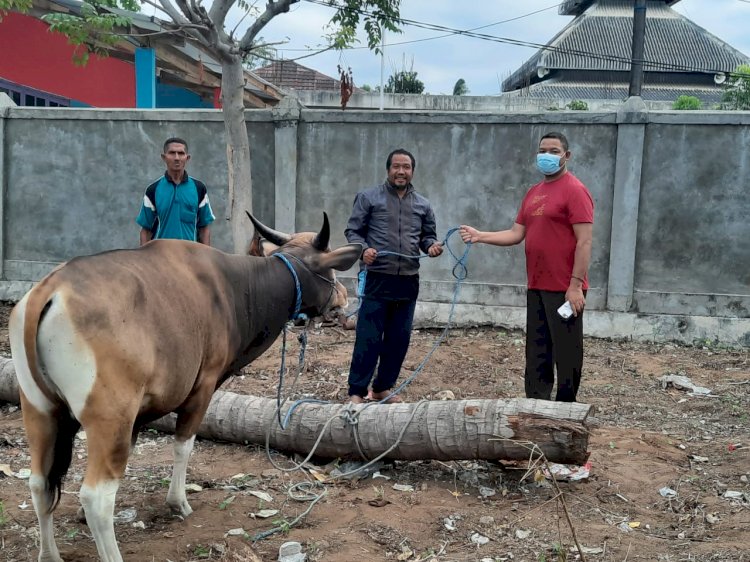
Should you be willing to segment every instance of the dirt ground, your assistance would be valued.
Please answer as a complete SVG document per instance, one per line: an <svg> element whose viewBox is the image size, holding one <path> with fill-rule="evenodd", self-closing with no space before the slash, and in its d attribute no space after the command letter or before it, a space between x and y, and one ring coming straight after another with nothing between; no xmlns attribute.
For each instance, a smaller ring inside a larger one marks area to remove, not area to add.
<svg viewBox="0 0 750 562"><path fill-rule="evenodd" d="M298 540L309 561L343 562L418 561L546 562L569 560L608 561L750 561L750 351L723 349L708 342L693 347L586 339L585 372L578 400L595 406L590 442L590 476L577 482L559 482L564 505L548 480L523 479L525 466L485 462L391 462L379 471L391 479L369 478L326 485L327 493L298 524L289 524L311 505L288 496L292 484L313 480L309 472L275 470L262 446L223 444L198 439L188 469L188 482L203 489L188 495L195 513L184 521L171 516L164 502L171 472L172 437L149 430L140 436L117 497L116 513L129 510L134 519L116 525L117 538L126 561L276 561L281 543ZM515 398L523 395L523 334L499 329L454 329L404 395L409 401L434 397L439 391L451 390L457 398ZM16 476L30 464L18 406L2 404L0 408L0 465L8 464L14 475L0 475L0 559L7 561L37 560L38 529L26 481ZM330 327L310 330L306 368L296 389L327 400L343 401L353 333ZM85 465L87 443L79 438L61 504L55 513L56 538L65 561L95 561L96 551L87 526L76 521L77 494ZM225 391L275 397L281 348L278 341L263 357L223 387ZM421 362L439 335L438 331L416 331L405 365L405 377ZM694 384L710 388L712 395L700 397L672 387L663 388L658 379L667 374L685 374ZM6 322L9 307L0 308L0 353L8 355ZM255 543L251 538L276 526L279 531ZM291 338L289 361L296 366L296 338ZM575 532L584 556L572 552ZM267 518L252 515L270 509L279 512ZM413 485L413 492L394 489L393 484ZM253 492L268 492L271 500L259 498ZM276 462L289 462L283 455L274 454Z"/></svg>

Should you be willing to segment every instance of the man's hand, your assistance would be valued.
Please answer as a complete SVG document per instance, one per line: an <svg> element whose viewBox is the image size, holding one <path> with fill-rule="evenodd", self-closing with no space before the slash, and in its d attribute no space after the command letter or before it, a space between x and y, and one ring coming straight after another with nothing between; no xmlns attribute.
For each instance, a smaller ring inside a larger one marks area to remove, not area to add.
<svg viewBox="0 0 750 562"><path fill-rule="evenodd" d="M565 296L566 300L570 302L571 307L573 311L573 315L577 317L581 313L582 313L585 306L585 299L582 288L581 286L574 286L572 282L567 290Z"/></svg>
<svg viewBox="0 0 750 562"><path fill-rule="evenodd" d="M461 225L459 231L462 239L464 243L475 243L479 241L479 231L473 227L465 225Z"/></svg>
<svg viewBox="0 0 750 562"><path fill-rule="evenodd" d="M373 248L367 248L362 255L362 259L366 265L372 265L376 259L378 254L377 250Z"/></svg>
<svg viewBox="0 0 750 562"><path fill-rule="evenodd" d="M443 252L443 248L442 243L433 243L428 249L428 255L431 257L436 257L440 256Z"/></svg>

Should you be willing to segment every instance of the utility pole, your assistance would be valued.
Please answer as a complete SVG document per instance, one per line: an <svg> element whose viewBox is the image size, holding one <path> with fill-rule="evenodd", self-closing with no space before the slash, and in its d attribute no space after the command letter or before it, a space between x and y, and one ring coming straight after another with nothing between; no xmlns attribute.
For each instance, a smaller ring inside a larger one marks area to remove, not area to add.
<svg viewBox="0 0 750 562"><path fill-rule="evenodd" d="M379 110L382 111L384 110L384 65L385 43L386 30L383 28L381 28L381 56L380 79L380 97Z"/></svg>
<svg viewBox="0 0 750 562"><path fill-rule="evenodd" d="M646 8L647 0L635 0L633 26L633 35L630 78L629 95L631 97L636 96L640 97L643 83L643 69L646 20Z"/></svg>

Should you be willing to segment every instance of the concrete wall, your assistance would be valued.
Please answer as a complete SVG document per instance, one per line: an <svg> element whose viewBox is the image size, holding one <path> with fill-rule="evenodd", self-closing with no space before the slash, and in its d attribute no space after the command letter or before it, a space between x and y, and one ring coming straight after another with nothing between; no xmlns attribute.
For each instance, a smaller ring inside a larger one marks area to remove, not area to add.
<svg viewBox="0 0 750 562"><path fill-rule="evenodd" d="M514 93L507 93L491 96L479 96L467 95L463 96L418 94L395 94L387 93L382 96L384 110L455 111L481 111L488 112L564 110L571 101L586 101L589 111L617 111L622 104L622 100L583 99L585 100L536 98ZM341 98L339 92L323 90L291 90L303 106L310 108L327 109L340 109ZM346 109L380 109L381 97L378 92L370 93L354 93L348 101ZM661 101L646 101L644 105L653 110L670 110L674 102Z"/></svg>
<svg viewBox="0 0 750 562"><path fill-rule="evenodd" d="M450 228L466 222L485 230L510 227L526 189L539 179L532 163L539 137L548 130L561 130L569 136L573 158L569 167L590 189L596 201L596 214L586 329L591 335L682 341L708 340L750 346L750 198L745 191L750 169L750 113L647 112L643 106L623 106L619 112L469 113L340 111L301 109L287 102L277 109L246 112L252 147L254 211L263 221L281 230L318 230L325 210L332 221L333 245L344 243L343 231L355 192L385 179L385 155L400 145L416 154L415 186L434 203L441 237ZM3 188L0 298L16 299L55 264L77 255L137 245L138 226L133 222L146 184L161 173L160 144L170 135L184 136L191 143L191 171L208 184L217 221L213 230L215 245L227 251L233 246L227 222L226 158L221 113L212 110L138 111L0 108L0 184ZM491 324L524 327L525 279L523 249L478 246L471 249L468 278L462 285L454 318L459 324ZM451 257L422 261L422 291L417 320L423 325L439 325L447 321L454 290ZM457 234L450 241L458 254L464 250ZM342 276L351 287L355 271Z"/></svg>

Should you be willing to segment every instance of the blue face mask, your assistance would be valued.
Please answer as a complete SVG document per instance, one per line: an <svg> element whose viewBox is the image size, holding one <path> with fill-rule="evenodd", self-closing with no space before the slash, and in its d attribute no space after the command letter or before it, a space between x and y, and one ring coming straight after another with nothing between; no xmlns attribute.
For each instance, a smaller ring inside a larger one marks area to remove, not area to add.
<svg viewBox="0 0 750 562"><path fill-rule="evenodd" d="M561 170L561 163L560 165L561 156L548 153L539 153L536 158L536 164L539 171L545 175L553 175Z"/></svg>

